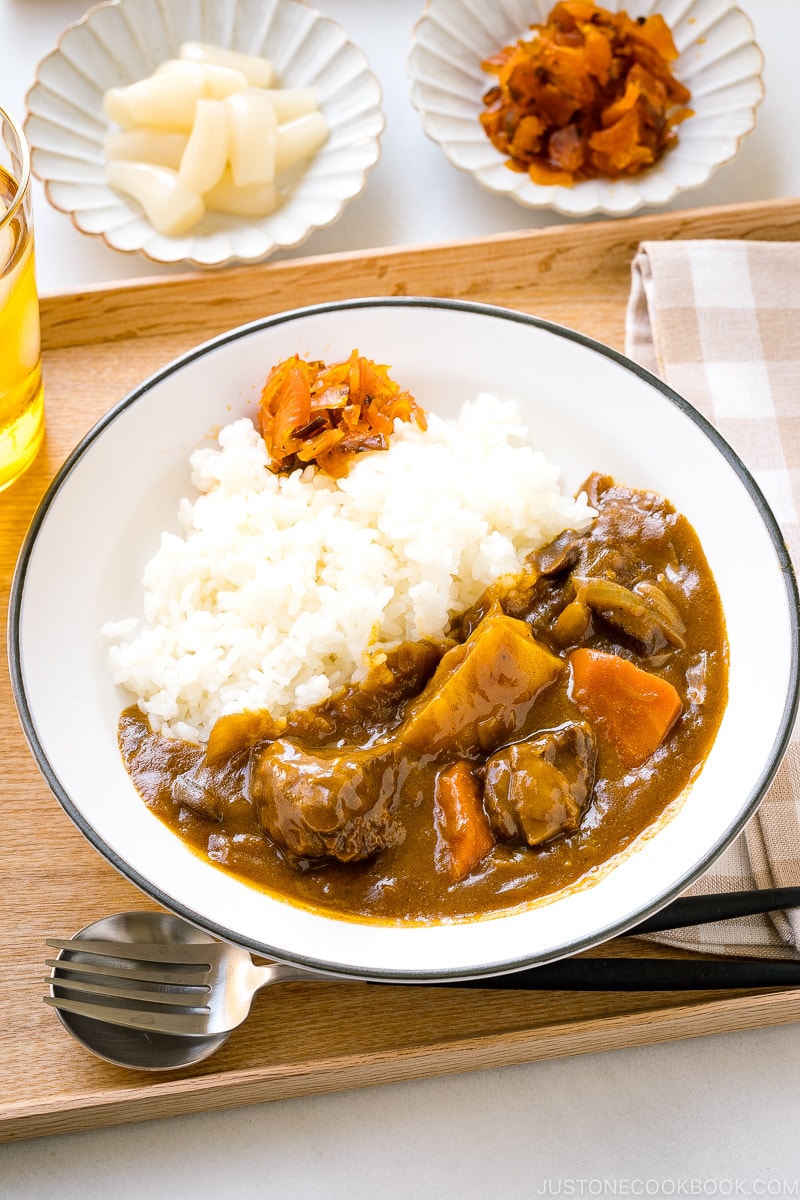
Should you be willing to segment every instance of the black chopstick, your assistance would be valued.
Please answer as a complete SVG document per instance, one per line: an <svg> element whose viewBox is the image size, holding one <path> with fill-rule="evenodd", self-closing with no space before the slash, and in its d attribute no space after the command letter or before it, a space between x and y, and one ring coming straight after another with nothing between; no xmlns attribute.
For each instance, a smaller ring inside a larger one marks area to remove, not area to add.
<svg viewBox="0 0 800 1200"><path fill-rule="evenodd" d="M449 981L440 986L463 988L514 990L616 991L629 992L669 990L710 990L748 988L790 988L800 986L800 961L730 959L590 958L570 958L508 974L468 980Z"/></svg>
<svg viewBox="0 0 800 1200"><path fill-rule="evenodd" d="M669 904L659 912L626 932L630 935L637 935L768 912L783 908L800 907L800 887L779 888L748 890L681 898Z"/></svg>
<svg viewBox="0 0 800 1200"><path fill-rule="evenodd" d="M795 987L800 985L800 961L765 959L705 959L698 957L685 959L611 957L566 958L567 959L503 975L447 982L442 986L464 988L516 990L635 991L724 989L774 987ZM800 906L800 887L749 890L680 898L664 907L661 911L626 931L626 935L639 935Z"/></svg>

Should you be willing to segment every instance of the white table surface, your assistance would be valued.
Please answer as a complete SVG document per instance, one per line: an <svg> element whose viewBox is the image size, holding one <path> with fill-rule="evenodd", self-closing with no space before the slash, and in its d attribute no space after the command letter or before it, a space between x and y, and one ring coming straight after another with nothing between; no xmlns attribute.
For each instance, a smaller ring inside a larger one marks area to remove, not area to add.
<svg viewBox="0 0 800 1200"><path fill-rule="evenodd" d="M800 1196L800 1026L787 1026L441 1078L0 1146L1 1200L67 1200L213 1197L217 1200L294 1196L355 1199L407 1197L652 1196ZM318 8L341 21L367 55L382 84L387 122L381 159L363 192L334 227L320 231L291 256L469 237L556 223L558 216L527 211L483 191L453 168L423 133L408 97L405 61L411 29L424 0L316 0ZM800 195L800 138L797 121L797 49L800 44L800 0L745 0L764 52L766 95L756 128L735 163L721 169L705 187L682 197L673 208ZM39 281L41 294L172 271L120 254L75 231L67 217L50 209L37 182L35 204ZM37 62L52 49L63 27L84 15L84 0L0 0L0 104L21 116Z"/></svg>

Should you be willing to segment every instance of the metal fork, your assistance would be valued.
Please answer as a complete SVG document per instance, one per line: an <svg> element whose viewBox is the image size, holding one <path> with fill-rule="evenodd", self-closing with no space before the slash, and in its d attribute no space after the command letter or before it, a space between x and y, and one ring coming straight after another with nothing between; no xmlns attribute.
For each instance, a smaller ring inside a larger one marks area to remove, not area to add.
<svg viewBox="0 0 800 1200"><path fill-rule="evenodd" d="M150 942L119 942L103 939L46 939L46 945L63 952L58 959L45 959L54 972L47 981L51 986L51 994L44 997L44 1002L61 1011L147 1032L206 1037L231 1032L247 1018L257 991L270 984L292 981L324 981L326 976L279 963L257 965L246 950L221 942L162 944Z"/></svg>

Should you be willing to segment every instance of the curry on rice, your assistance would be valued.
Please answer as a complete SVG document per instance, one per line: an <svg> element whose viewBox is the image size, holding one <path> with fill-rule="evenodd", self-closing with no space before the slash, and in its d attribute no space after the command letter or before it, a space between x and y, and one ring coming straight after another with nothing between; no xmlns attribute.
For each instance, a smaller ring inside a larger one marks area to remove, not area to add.
<svg viewBox="0 0 800 1200"><path fill-rule="evenodd" d="M136 705L122 713L118 736L126 768L147 806L196 852L260 889L301 906L347 918L410 923L463 920L535 902L596 872L656 821L698 774L713 742L726 703L728 662L724 617L714 581L695 531L667 499L596 474L584 486L596 517L585 531L567 530L527 557L520 572L499 579L452 621L446 637L399 643L360 681L309 707L279 717L255 710L219 718L205 746L156 732Z"/></svg>

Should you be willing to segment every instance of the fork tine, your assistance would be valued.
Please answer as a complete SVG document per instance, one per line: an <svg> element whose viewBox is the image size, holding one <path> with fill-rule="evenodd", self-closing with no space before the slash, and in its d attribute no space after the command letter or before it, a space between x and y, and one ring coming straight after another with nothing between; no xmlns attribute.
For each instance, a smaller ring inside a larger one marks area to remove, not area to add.
<svg viewBox="0 0 800 1200"><path fill-rule="evenodd" d="M47 995L43 997L45 1003L58 1010L90 1018L114 1025L143 1030L153 1033L202 1036L208 1034L207 1017L200 1013L187 1013L145 1012L141 1010L124 1008L114 1004L95 1003L68 999Z"/></svg>
<svg viewBox="0 0 800 1200"><path fill-rule="evenodd" d="M210 969L218 957L218 948L212 943L193 943L171 944L120 942L102 939L69 939L47 938L45 944L56 949L135 961L169 963L180 965L204 965Z"/></svg>
<svg viewBox="0 0 800 1200"><path fill-rule="evenodd" d="M92 996L107 997L138 1001L145 1001L152 1004L210 1011L204 1001L211 989L206 985L202 985L191 992L183 990L157 991L97 982L87 982L80 980L47 977L44 982L60 989Z"/></svg>
<svg viewBox="0 0 800 1200"><path fill-rule="evenodd" d="M204 986L204 982L209 972L200 965L190 964L187 969L176 970L154 964L136 969L115 964L105 964L98 962L61 958L51 959L47 958L44 965L57 969L58 973L78 972L89 975L98 975L120 980L153 982L187 986Z"/></svg>

